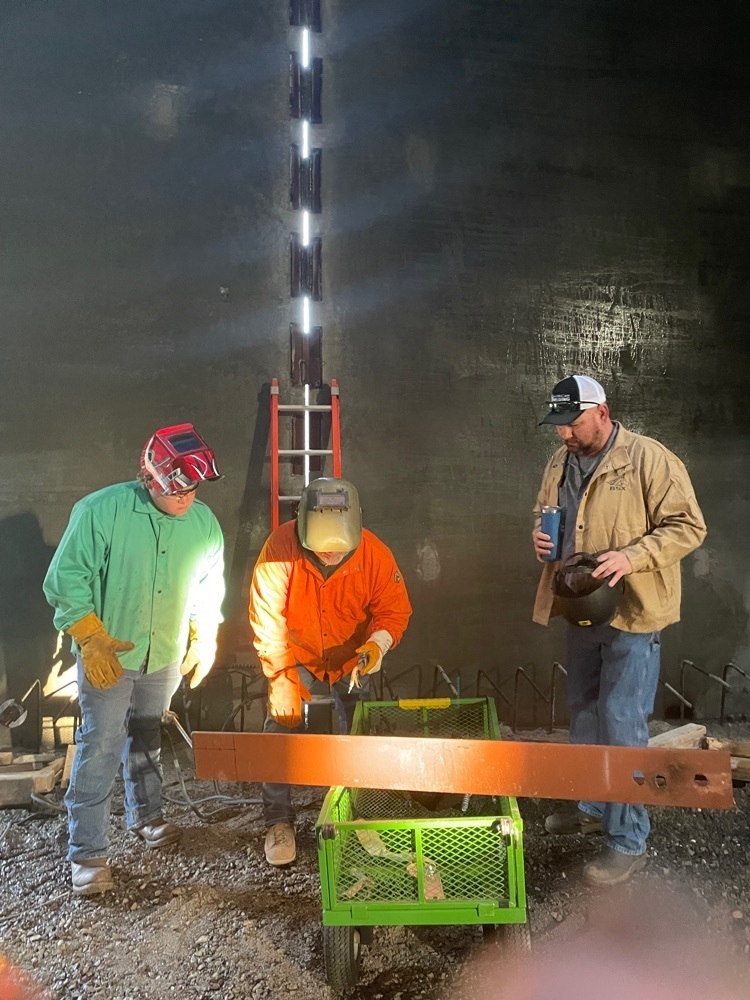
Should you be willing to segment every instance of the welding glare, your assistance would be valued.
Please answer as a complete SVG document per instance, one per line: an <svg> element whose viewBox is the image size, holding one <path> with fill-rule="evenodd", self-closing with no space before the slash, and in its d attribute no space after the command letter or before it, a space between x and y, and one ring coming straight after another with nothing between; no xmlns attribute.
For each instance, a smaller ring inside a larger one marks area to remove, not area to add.
<svg viewBox="0 0 750 1000"><path fill-rule="evenodd" d="M310 300L306 295L303 300L303 332L307 334L310 332Z"/></svg>
<svg viewBox="0 0 750 1000"><path fill-rule="evenodd" d="M301 63L303 68L307 68L309 65L309 59L310 55L309 50L309 30L304 28L302 35L302 48Z"/></svg>

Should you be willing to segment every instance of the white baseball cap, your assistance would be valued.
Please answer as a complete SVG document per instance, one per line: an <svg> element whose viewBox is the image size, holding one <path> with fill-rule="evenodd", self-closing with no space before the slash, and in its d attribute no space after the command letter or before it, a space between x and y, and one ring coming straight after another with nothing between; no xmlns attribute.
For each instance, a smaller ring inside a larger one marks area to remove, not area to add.
<svg viewBox="0 0 750 1000"><path fill-rule="evenodd" d="M552 390L549 411L540 424L564 425L574 422L583 410L594 408L606 402L606 394L601 384L591 377L584 375L569 375L556 384Z"/></svg>

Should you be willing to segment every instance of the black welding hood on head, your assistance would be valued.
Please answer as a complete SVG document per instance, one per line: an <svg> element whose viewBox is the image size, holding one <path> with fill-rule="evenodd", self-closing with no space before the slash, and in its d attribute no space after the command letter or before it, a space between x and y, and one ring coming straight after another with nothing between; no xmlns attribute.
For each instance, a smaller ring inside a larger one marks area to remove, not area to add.
<svg viewBox="0 0 750 1000"><path fill-rule="evenodd" d="M621 579L613 588L608 585L609 578L593 578L592 573L599 565L596 556L588 553L577 552L567 557L560 565L553 579L552 587L558 609L568 622L579 627L590 627L609 624L615 616L624 591L624 585Z"/></svg>

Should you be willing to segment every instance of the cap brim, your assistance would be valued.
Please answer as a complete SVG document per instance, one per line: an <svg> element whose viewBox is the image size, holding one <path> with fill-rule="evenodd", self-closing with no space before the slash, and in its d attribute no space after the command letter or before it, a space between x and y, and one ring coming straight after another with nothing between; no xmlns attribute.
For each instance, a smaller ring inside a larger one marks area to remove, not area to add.
<svg viewBox="0 0 750 1000"><path fill-rule="evenodd" d="M562 412L558 412L551 410L538 425L541 426L545 424L558 425L566 425L571 423L577 419L584 411L580 410Z"/></svg>

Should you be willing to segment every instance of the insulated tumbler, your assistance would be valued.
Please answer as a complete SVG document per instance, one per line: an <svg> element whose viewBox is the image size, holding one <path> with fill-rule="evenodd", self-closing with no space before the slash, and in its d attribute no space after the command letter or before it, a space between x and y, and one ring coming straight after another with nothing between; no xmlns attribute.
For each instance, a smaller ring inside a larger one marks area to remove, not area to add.
<svg viewBox="0 0 750 1000"><path fill-rule="evenodd" d="M558 560L561 540L562 512L561 506L542 506L541 513L541 523L540 528L542 532L550 536L553 546L547 555L543 557L545 561L552 562Z"/></svg>

